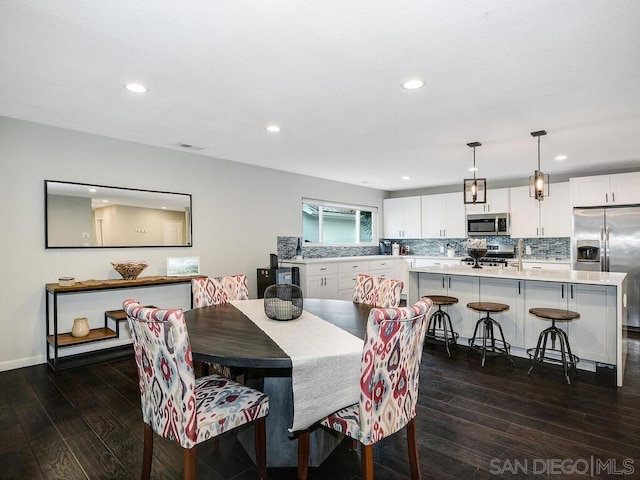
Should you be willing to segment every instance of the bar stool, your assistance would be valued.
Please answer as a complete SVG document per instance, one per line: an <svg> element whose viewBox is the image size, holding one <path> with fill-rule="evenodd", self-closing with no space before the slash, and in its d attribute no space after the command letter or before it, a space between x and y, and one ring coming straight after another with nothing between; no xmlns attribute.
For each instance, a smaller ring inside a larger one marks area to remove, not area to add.
<svg viewBox="0 0 640 480"><path fill-rule="evenodd" d="M450 345L457 346L457 340L459 336L453 329L450 317L447 312L442 310L441 306L450 306L458 303L458 298L449 296L437 295L426 295L426 297L432 300L433 304L438 306L438 309L430 316L426 331L425 342L432 344L440 344L444 343L448 356L451 358Z"/></svg>
<svg viewBox="0 0 640 480"><path fill-rule="evenodd" d="M499 313L509 310L509 305L492 302L472 302L467 304L467 307L477 312L486 314L486 316L477 321L472 338L469 342L469 347L466 356L475 348L482 352L482 367L484 367L487 354L492 355L506 355L513 366L516 366L510 355L510 344L506 342L501 325L497 321L490 317L490 313ZM494 335L494 326L497 326L500 338L496 339ZM477 336L478 330L482 325L482 336ZM476 340L481 341L481 344L476 344Z"/></svg>
<svg viewBox="0 0 640 480"><path fill-rule="evenodd" d="M568 310L552 308L530 308L529 313L541 319L547 320L551 320L552 325L541 332L536 347L527 349L527 352L531 358L531 363L528 374L531 374L536 363L543 363L543 362L561 365L563 366L564 375L568 384L571 384L569 373L571 367L578 376L576 365L579 361L578 357L572 354L568 337L565 331L555 326L557 321L571 321L580 318L580 313ZM551 339L551 348L547 348L547 343L550 335ZM556 349L556 337L559 341L560 349ZM554 355L549 357L548 353Z"/></svg>

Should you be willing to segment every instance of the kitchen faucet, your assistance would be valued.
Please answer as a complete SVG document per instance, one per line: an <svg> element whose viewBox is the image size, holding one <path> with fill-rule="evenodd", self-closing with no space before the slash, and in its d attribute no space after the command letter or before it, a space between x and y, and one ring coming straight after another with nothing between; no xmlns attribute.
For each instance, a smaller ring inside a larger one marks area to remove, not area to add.
<svg viewBox="0 0 640 480"><path fill-rule="evenodd" d="M521 272L523 271L523 260L524 242L522 238L518 239L517 255L518 263L518 271Z"/></svg>

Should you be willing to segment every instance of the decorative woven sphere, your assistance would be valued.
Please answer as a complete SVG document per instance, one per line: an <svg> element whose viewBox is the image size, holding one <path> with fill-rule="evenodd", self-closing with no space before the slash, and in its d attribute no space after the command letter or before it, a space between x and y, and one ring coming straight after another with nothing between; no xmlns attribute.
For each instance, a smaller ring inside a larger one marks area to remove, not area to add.
<svg viewBox="0 0 640 480"><path fill-rule="evenodd" d="M264 307L267 317L274 320L285 321L296 319L302 314L303 308L303 297L302 290L296 284L279 284L268 286L264 293Z"/></svg>

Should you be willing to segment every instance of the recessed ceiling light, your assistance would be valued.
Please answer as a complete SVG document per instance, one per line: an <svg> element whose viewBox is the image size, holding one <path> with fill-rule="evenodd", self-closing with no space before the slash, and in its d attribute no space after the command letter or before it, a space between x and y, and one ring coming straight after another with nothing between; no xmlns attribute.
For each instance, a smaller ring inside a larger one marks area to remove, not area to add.
<svg viewBox="0 0 640 480"><path fill-rule="evenodd" d="M89 191L91 193L95 193L97 190L94 188L90 188Z"/></svg>
<svg viewBox="0 0 640 480"><path fill-rule="evenodd" d="M566 160L569 157L566 155L559 155L555 157L555 160L560 161Z"/></svg>
<svg viewBox="0 0 640 480"><path fill-rule="evenodd" d="M103 201L102 199L102 203L109 203L109 200L104 199Z"/></svg>
<svg viewBox="0 0 640 480"><path fill-rule="evenodd" d="M281 128L277 125L267 125L269 126L265 127L266 130L272 133L276 133L281 131Z"/></svg>
<svg viewBox="0 0 640 480"><path fill-rule="evenodd" d="M410 180L410 177L408 176L404 176L403 175L402 180Z"/></svg>
<svg viewBox="0 0 640 480"><path fill-rule="evenodd" d="M472 172L477 171L478 171L478 167L469 167L469 169L468 170Z"/></svg>
<svg viewBox="0 0 640 480"><path fill-rule="evenodd" d="M425 81L418 79L411 79L402 83L402 88L409 90L413 90L421 88L425 85Z"/></svg>
<svg viewBox="0 0 640 480"><path fill-rule="evenodd" d="M124 85L124 88L131 93L142 94L148 93L149 89L143 85L136 83L128 83Z"/></svg>

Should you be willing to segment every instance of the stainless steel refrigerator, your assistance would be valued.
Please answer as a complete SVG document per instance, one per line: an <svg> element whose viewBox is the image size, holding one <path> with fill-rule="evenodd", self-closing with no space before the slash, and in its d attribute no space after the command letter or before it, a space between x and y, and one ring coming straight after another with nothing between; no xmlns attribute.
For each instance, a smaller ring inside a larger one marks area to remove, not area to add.
<svg viewBox="0 0 640 480"><path fill-rule="evenodd" d="M628 326L634 330L640 330L640 206L638 207L579 208L573 209L573 234L572 257L573 269L580 270L615 272L622 272L627 273L627 296Z"/></svg>

